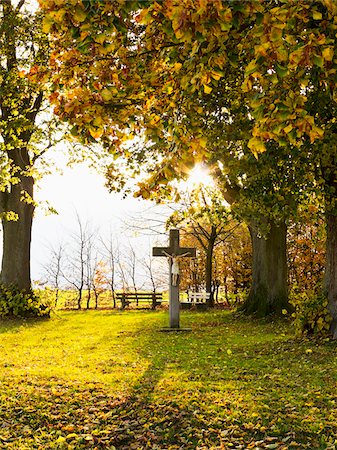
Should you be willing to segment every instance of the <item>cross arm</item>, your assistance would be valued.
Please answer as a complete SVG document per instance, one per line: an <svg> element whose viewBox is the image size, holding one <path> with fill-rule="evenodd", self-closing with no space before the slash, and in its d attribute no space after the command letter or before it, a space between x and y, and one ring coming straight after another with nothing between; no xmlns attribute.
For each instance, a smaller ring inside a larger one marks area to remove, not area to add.
<svg viewBox="0 0 337 450"><path fill-rule="evenodd" d="M168 247L166 248L160 247L153 247L152 252L152 256L159 256L166 257L171 254L170 251L172 250Z"/></svg>
<svg viewBox="0 0 337 450"><path fill-rule="evenodd" d="M173 249L170 247L153 247L152 251L152 255L155 256L172 256L172 255L184 257L195 257L196 255L196 249L194 248L184 248L182 247L177 249Z"/></svg>
<svg viewBox="0 0 337 450"><path fill-rule="evenodd" d="M181 248L177 251L176 255L178 256L185 257L196 257L196 248Z"/></svg>

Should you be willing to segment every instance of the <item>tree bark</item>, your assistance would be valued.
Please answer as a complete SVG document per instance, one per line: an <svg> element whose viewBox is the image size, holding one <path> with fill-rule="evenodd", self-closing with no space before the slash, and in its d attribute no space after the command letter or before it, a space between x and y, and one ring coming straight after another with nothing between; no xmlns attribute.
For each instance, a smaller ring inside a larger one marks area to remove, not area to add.
<svg viewBox="0 0 337 450"><path fill-rule="evenodd" d="M31 243L32 224L34 209L34 205L21 200L24 191L33 200L33 191L34 181L32 177L28 177L22 176L19 183L10 187L10 191L1 194L2 202L2 212L8 212L12 211L18 215L18 221L9 221L4 218L2 221L3 235L3 252L0 282L6 286L12 286L27 292L31 291L30 259Z"/></svg>
<svg viewBox="0 0 337 450"><path fill-rule="evenodd" d="M83 289L81 286L79 289L78 287L78 292L77 305L77 309L80 310L82 309L82 293Z"/></svg>
<svg viewBox="0 0 337 450"><path fill-rule="evenodd" d="M334 339L337 339L337 216L332 213L326 213L326 227L327 231L326 244L326 262L324 282L324 293L327 295L329 304L329 310L332 317L331 331Z"/></svg>
<svg viewBox="0 0 337 450"><path fill-rule="evenodd" d="M111 287L111 293L113 301L113 308L116 309L116 298L115 291L113 287Z"/></svg>
<svg viewBox="0 0 337 450"><path fill-rule="evenodd" d="M264 317L273 314L281 314L283 309L289 310L287 280L287 264L286 241L286 235L287 229L284 222L278 225L273 222L269 222L270 229L266 238L259 235L257 226L252 222L249 227L252 243L253 253L252 276L252 285L248 296L242 308L246 314L254 314L259 317Z"/></svg>
<svg viewBox="0 0 337 450"><path fill-rule="evenodd" d="M91 289L89 288L88 287L87 298L86 305L86 309L89 310L90 308L91 293Z"/></svg>

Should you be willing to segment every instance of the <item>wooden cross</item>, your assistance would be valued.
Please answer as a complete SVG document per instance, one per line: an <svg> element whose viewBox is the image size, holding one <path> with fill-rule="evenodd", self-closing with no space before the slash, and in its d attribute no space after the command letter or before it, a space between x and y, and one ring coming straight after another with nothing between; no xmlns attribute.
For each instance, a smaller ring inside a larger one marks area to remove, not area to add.
<svg viewBox="0 0 337 450"><path fill-rule="evenodd" d="M179 238L179 229L172 229L169 233L169 247L153 247L153 256L164 256L168 257L170 266L169 277L169 305L170 327L172 329L180 329L180 313L179 290L179 269L178 260L183 257L196 257L196 249L192 248L180 247Z"/></svg>

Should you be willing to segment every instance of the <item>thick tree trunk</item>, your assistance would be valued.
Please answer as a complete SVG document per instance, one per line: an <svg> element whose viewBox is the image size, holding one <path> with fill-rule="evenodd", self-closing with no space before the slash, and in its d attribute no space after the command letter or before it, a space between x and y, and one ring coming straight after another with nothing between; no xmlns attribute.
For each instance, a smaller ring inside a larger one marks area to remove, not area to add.
<svg viewBox="0 0 337 450"><path fill-rule="evenodd" d="M249 227L251 236L253 252L252 277L252 284L250 292L242 308L247 314L254 314L261 318L273 313L280 314L283 309L289 309L287 286L287 265L286 242L286 227L285 223L278 225L270 221L270 229L266 238L260 236L257 228L253 223Z"/></svg>
<svg viewBox="0 0 337 450"><path fill-rule="evenodd" d="M329 308L332 318L331 331L335 340L337 337L337 215L327 213L326 217L327 236L326 239L326 262L324 284L324 291L328 298Z"/></svg>
<svg viewBox="0 0 337 450"><path fill-rule="evenodd" d="M22 177L21 181L17 185L12 185L9 192L2 193L2 211L7 212L12 211L18 215L18 221L12 221L2 220L3 236L3 250L2 265L0 277L0 282L6 286L12 286L27 292L31 291L30 258L32 224L34 209L34 205L21 200L24 191L33 200L33 191L34 181L32 177Z"/></svg>

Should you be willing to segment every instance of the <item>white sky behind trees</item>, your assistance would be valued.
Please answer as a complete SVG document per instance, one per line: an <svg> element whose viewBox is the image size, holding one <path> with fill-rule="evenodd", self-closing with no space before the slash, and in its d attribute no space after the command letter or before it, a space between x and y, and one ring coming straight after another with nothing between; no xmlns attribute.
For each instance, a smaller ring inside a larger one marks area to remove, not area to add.
<svg viewBox="0 0 337 450"><path fill-rule="evenodd" d="M149 260L152 253L152 245L168 245L168 233L164 229L164 223L172 212L171 208L158 205L147 200L137 199L131 196L124 198L122 194L110 193L104 185L105 179L103 175L99 174L85 163L80 163L67 168L66 158L61 155L56 157L57 164L51 175L47 175L37 182L35 196L39 204L37 208L33 223L33 228L31 261L32 281L43 280L45 272L44 266L48 263L51 254L50 247L57 249L60 243L71 246L71 235L78 232L78 223L77 214L83 224L88 223L91 230L97 230L97 244L100 238L108 240L112 236L126 260L130 245L135 251L138 259L145 258ZM212 179L202 167L196 167L192 172L190 178L182 189L189 189L201 182L212 185ZM157 258L155 266L160 271L165 262L163 258ZM58 214L45 214L48 205L56 210ZM145 277L144 272L139 264L139 283Z"/></svg>
<svg viewBox="0 0 337 450"><path fill-rule="evenodd" d="M40 280L43 274L43 266L48 260L50 253L49 246L57 247L62 242L67 244L72 233L76 233L78 225L76 216L77 212L83 223L88 222L91 229L99 231L97 236L108 239L111 233L122 248L130 244L136 247L139 258L150 254L151 244L159 238L153 232L151 237L149 233L130 229L125 222L129 220L149 214L150 218L153 203L131 197L123 198L123 194L109 193L104 184L104 177L90 168L84 162L71 167L60 167L63 173L55 173L46 176L37 184L36 197L40 204L36 211L33 223L32 250L32 280ZM57 210L57 214L46 214L47 203ZM164 222L166 217L162 217ZM161 240L165 239L164 235Z"/></svg>

